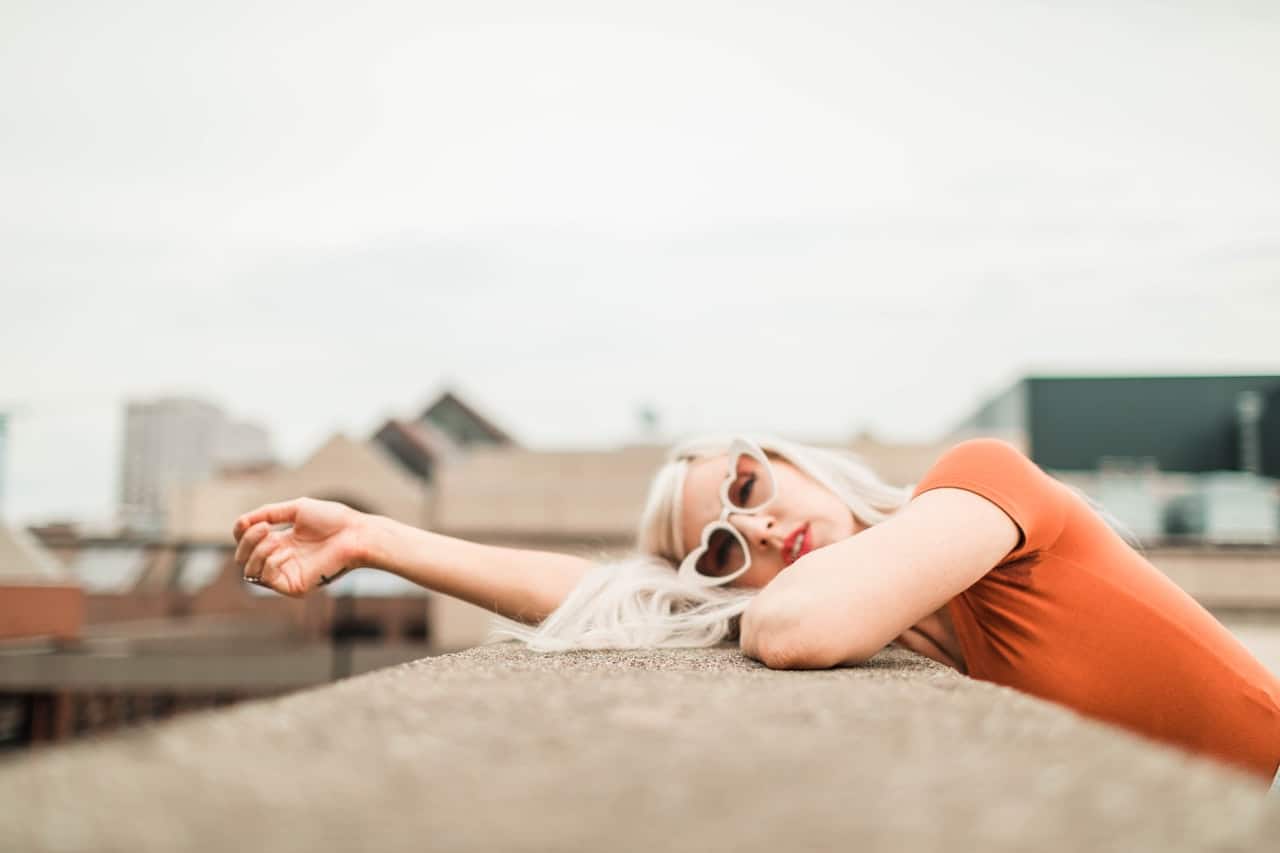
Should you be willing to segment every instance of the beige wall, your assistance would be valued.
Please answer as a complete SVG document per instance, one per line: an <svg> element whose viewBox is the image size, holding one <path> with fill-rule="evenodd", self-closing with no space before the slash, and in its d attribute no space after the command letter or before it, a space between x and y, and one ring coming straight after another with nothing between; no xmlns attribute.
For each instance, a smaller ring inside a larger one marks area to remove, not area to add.
<svg viewBox="0 0 1280 853"><path fill-rule="evenodd" d="M860 457L884 481L896 486L904 486L918 482L941 454L956 442L915 443L909 444L886 443L862 436L846 447Z"/></svg>
<svg viewBox="0 0 1280 853"><path fill-rule="evenodd" d="M508 536L570 535L583 539L633 537L650 479L662 460L664 449L655 447L631 447L618 450L563 452L543 452L514 448L483 448L472 451L463 459L441 471L439 482L439 501L433 513L433 528L447 533L484 538L495 532Z"/></svg>
<svg viewBox="0 0 1280 853"><path fill-rule="evenodd" d="M1218 548L1169 547L1148 549L1145 555L1148 560L1179 586L1207 608L1244 608L1273 609L1280 608L1280 549L1258 547Z"/></svg>
<svg viewBox="0 0 1280 853"><path fill-rule="evenodd" d="M445 651L464 649L480 644L485 640L495 617L487 610L452 597L436 594L428 598L428 621L431 628L431 643L433 647Z"/></svg>

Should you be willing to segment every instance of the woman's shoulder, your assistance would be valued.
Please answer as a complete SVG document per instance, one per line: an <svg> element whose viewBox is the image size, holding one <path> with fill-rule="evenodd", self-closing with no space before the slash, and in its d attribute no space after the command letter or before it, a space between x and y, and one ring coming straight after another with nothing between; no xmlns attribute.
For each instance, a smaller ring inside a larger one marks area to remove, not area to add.
<svg viewBox="0 0 1280 853"><path fill-rule="evenodd" d="M926 484L941 478L959 479L972 479L979 482L997 482L1018 476L1035 478L1036 473L1043 477L1048 477L1020 448L1007 440L991 437L976 437L962 440L952 444L936 457L916 487L916 493L923 491Z"/></svg>
<svg viewBox="0 0 1280 853"><path fill-rule="evenodd" d="M1045 548L1057 539L1064 525L1071 496L1070 491L1035 464L1021 449L1011 442L994 437L976 437L962 440L948 447L934 462L913 490L913 498L936 488L958 488L975 493L995 504L1011 517L1023 533L1018 553Z"/></svg>

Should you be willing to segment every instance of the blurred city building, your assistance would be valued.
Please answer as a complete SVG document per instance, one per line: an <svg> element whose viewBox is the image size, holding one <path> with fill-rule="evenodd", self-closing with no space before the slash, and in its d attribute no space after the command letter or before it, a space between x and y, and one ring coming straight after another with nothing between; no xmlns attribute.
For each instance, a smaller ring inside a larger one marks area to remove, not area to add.
<svg viewBox="0 0 1280 853"><path fill-rule="evenodd" d="M48 693L30 694L10 690L3 680L10 657L28 638L39 637L48 642L73 642L81 633L85 617L85 595L73 574L28 531L7 527L0 521L0 750L7 745L32 740L32 720L37 717L48 719L53 710ZM34 737L40 736L37 722Z"/></svg>
<svg viewBox="0 0 1280 853"><path fill-rule="evenodd" d="M477 644L489 623L472 615L481 611L389 574L368 569L352 571L327 588L295 600L243 582L229 541L213 544L129 535L108 537L86 536L67 524L0 535L0 701L0 749L62 739L250 697L286 692L400 662Z"/></svg>
<svg viewBox="0 0 1280 853"><path fill-rule="evenodd" d="M265 429L250 423L231 421L216 405L197 399L172 397L146 401L131 401L126 406L121 486L120 520L127 529L140 532L156 532L163 529L173 490L187 484L202 481L223 470L261 469L273 465L270 439Z"/></svg>
<svg viewBox="0 0 1280 853"><path fill-rule="evenodd" d="M459 445L468 447L490 445L508 446L516 444L509 434L451 391L446 390L421 412L415 423L434 426Z"/></svg>
<svg viewBox="0 0 1280 853"><path fill-rule="evenodd" d="M410 473L425 483L432 483L438 469L460 458L464 450L492 447L512 448L517 446L509 434L451 391L445 391L413 420L390 419L374 434L372 441Z"/></svg>
<svg viewBox="0 0 1280 853"><path fill-rule="evenodd" d="M84 619L83 589L72 573L28 531L0 524L0 640L37 635L71 638L77 636Z"/></svg>
<svg viewBox="0 0 1280 853"><path fill-rule="evenodd" d="M11 568L4 593L6 625L16 626L0 637L0 746L55 740L254 695L282 692L396 662L475 645L484 639L492 622L489 612L382 572L363 568L302 599L289 599L243 582L233 559L231 527L238 515L264 503L306 496L336 500L365 511L474 541L606 558L630 550L650 480L666 454L665 445L635 444L611 450L535 450L526 448L453 392L445 392L414 418L387 420L364 441L334 434L297 466L226 466L198 481L173 485L160 529L101 535L57 524L10 536L0 557ZM1099 379L1024 379L936 443L892 443L864 434L834 445L853 450L889 483L914 485L943 451L962 438L986 434L1014 441L1045 469L1097 498L1140 536L1149 559L1216 614L1280 624L1280 549L1255 533L1276 525L1275 482L1267 474L1277 446L1271 415L1276 383L1266 377L1215 386L1215 377L1201 377L1174 394L1163 378ZM49 589L12 596L17 574ZM28 623L8 614L46 610L47 622ZM56 587L57 603L35 602ZM208 423L193 416L198 431Z"/></svg>
<svg viewBox="0 0 1280 853"><path fill-rule="evenodd" d="M265 432L253 425L229 421L216 406L177 397L128 406L124 454L126 527L112 535L61 523L14 533L0 541L0 587L4 591L0 641L0 748L56 740L252 696L278 693L394 663L475 645L485 637L491 621L487 611L429 591L391 574L361 569L302 599L291 599L243 582L234 560L231 526L238 515L261 504L304 495L341 501L355 508L421 526L428 521L435 471L473 448L513 447L511 436L449 391L409 421L391 420L366 442L334 434L297 467L274 464Z"/></svg>

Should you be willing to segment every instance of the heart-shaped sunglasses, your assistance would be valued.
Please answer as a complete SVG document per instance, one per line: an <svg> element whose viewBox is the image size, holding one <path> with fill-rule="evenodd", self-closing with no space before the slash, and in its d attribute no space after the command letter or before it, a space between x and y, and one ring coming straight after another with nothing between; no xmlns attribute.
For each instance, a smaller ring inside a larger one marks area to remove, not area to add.
<svg viewBox="0 0 1280 853"><path fill-rule="evenodd" d="M758 512L776 497L776 486L772 469L764 451L755 443L743 438L735 438L728 447L729 467L719 489L722 511L718 518L707 523L702 530L699 544L682 560L677 575L682 581L702 586L726 585L747 571L751 564L750 547L742 533L728 521L731 514L752 514Z"/></svg>

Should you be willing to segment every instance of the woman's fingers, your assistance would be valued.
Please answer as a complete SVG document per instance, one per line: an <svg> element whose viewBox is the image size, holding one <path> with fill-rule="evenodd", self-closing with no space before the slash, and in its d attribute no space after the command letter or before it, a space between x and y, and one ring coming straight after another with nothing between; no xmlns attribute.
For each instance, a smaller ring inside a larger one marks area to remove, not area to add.
<svg viewBox="0 0 1280 853"><path fill-rule="evenodd" d="M284 538L280 533L270 530L254 549L245 567L244 573L246 577L261 577L265 564L266 559L278 548Z"/></svg>
<svg viewBox="0 0 1280 853"><path fill-rule="evenodd" d="M260 522L247 529L240 538L235 554L235 561L242 567L246 565L253 551L261 540L272 530L267 522Z"/></svg>
<svg viewBox="0 0 1280 853"><path fill-rule="evenodd" d="M277 547L264 561L261 576L262 585L269 587L276 591L286 595L292 594L291 586L283 572L283 566L293 555L292 549L287 546Z"/></svg>
<svg viewBox="0 0 1280 853"><path fill-rule="evenodd" d="M237 519L233 528L233 534L237 540L249 529L262 521L268 524L291 523L295 521L299 506L300 500L295 499L289 501L264 505L241 516Z"/></svg>

